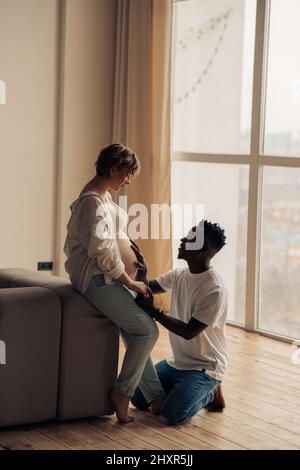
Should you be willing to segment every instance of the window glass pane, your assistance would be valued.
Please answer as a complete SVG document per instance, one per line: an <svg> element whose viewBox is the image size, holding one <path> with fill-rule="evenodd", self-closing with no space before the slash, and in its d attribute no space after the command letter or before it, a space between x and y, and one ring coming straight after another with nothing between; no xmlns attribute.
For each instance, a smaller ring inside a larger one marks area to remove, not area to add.
<svg viewBox="0 0 300 470"><path fill-rule="evenodd" d="M204 204L204 217L210 221L219 223L225 230L227 238L227 245L212 259L212 264L222 276L229 291L229 319L244 324L245 320L245 298L246 264L247 216L248 194L248 167L241 165L212 164L189 162L173 162L172 169L172 204ZM173 257L174 267L186 266L186 262L177 259L179 240L173 239ZM173 228L175 223L173 216Z"/></svg>
<svg viewBox="0 0 300 470"><path fill-rule="evenodd" d="M187 0L174 3L173 52L173 150L186 152L231 154L250 153L250 133L252 98L252 89L256 0Z"/></svg>
<svg viewBox="0 0 300 470"><path fill-rule="evenodd" d="M270 21L267 74L266 107L264 145L264 154L278 156L300 156L300 57L299 53L300 37L299 21L300 17L300 0L272 0L270 5Z"/></svg>
<svg viewBox="0 0 300 470"><path fill-rule="evenodd" d="M294 168L264 167L263 193L262 230L260 273L260 293L259 328L272 332L300 339L300 229L300 169Z"/></svg>

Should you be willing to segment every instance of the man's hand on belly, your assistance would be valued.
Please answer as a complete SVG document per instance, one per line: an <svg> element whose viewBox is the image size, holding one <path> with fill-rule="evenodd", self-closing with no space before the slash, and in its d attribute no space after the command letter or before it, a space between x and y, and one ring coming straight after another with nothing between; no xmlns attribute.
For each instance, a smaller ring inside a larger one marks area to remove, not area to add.
<svg viewBox="0 0 300 470"><path fill-rule="evenodd" d="M147 286L149 283L147 276L148 268L143 256L137 244L131 240L131 248L134 252L136 256L137 260L135 264L136 264L137 268L137 272L135 278L138 281L144 282Z"/></svg>

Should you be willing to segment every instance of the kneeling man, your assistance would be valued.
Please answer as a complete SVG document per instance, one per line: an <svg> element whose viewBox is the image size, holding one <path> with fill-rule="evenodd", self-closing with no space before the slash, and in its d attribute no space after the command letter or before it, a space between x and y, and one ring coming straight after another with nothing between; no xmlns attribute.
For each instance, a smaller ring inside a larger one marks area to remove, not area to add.
<svg viewBox="0 0 300 470"><path fill-rule="evenodd" d="M165 292L171 293L170 315L166 315L162 310L156 308L153 303L153 297L148 298L138 295L136 301L152 318L168 329L173 356L160 362L154 368L151 358L147 361L141 381L131 401L138 409L145 410L151 407L151 413L163 415L171 425L179 424L195 415L204 407L211 411L222 411L225 405L221 389L221 383L225 376L227 365L227 358L225 338L225 327L227 311L228 294L221 277L210 264L211 259L220 251L225 244L226 237L219 225L204 221L192 228L187 237L183 238L178 253L178 258L186 260L188 267L181 269L174 269L149 282L149 287L154 294ZM166 396L162 398L150 397L148 392L151 388L146 385L156 380L158 375ZM204 240L201 248L196 246L204 232ZM140 269L145 262L140 256Z"/></svg>

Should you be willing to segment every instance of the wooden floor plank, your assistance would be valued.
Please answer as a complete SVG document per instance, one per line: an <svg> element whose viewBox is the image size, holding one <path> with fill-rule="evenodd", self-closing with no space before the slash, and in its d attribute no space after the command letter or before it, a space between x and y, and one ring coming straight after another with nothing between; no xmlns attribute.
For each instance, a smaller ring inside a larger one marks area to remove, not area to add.
<svg viewBox="0 0 300 470"><path fill-rule="evenodd" d="M70 434L75 436L86 444L94 447L99 450L127 450L130 448L125 445L123 441L116 442L109 436L104 433L100 433L82 423L78 422L73 422L69 424L67 423L64 424L64 431L70 432Z"/></svg>
<svg viewBox="0 0 300 470"><path fill-rule="evenodd" d="M217 448L201 440L201 436L195 438L192 436L187 436L180 432L180 430L176 427L171 427L166 424L163 419L155 418L148 412L142 412L135 410L130 410L135 416L136 421L141 425L147 429L150 429L154 431L156 435L157 443L161 443L162 437L167 438L173 441L173 446L176 442L174 449L179 449L178 445L183 446L184 449L199 450L214 450Z"/></svg>
<svg viewBox="0 0 300 470"><path fill-rule="evenodd" d="M159 421L151 422L150 425L145 425L145 419L142 412L131 410L131 414L135 417L135 422L129 425L126 429L127 432L131 434L143 436L144 439L146 439L160 449L167 450L182 450L186 449L185 445L173 437L169 427L165 426L167 429L167 431L161 430L161 427Z"/></svg>
<svg viewBox="0 0 300 470"><path fill-rule="evenodd" d="M135 423L131 423L131 424L125 427L121 425L117 422L111 419L99 418L92 418L94 419L85 420L83 421L86 426L92 429L97 432L103 433L108 436L116 442L123 444L130 449L141 450L157 450L162 447L155 446L152 442L150 443L148 438L139 432Z"/></svg>
<svg viewBox="0 0 300 470"><path fill-rule="evenodd" d="M247 389L247 396L256 400L257 399L268 404L270 403L280 409L288 411L294 414L299 416L300 421L300 403L298 397L290 397L287 401L286 393L271 389L270 387L266 387L259 385L254 384L246 380L237 379L231 376L226 379L226 386L234 389L241 390Z"/></svg>
<svg viewBox="0 0 300 470"><path fill-rule="evenodd" d="M247 449L252 450L276 450L269 442L262 442L256 439L246 435L240 432L224 426L214 422L207 418L202 415L197 415L193 420L194 424L202 430L206 430L222 438L230 440L236 444Z"/></svg>
<svg viewBox="0 0 300 470"><path fill-rule="evenodd" d="M255 429L262 430L271 435L278 438L283 442L286 441L290 443L295 444L298 449L300 448L300 436L292 432L287 430L280 427L275 424L271 424L262 419L250 415L246 413L233 408L232 405L226 409L226 414L223 415L227 417L232 417L241 423L245 423Z"/></svg>
<svg viewBox="0 0 300 470"><path fill-rule="evenodd" d="M43 434L57 441L69 449L74 450L97 450L97 447L86 442L68 429L66 423L62 424L53 423L53 424L42 425L37 428Z"/></svg>
<svg viewBox="0 0 300 470"><path fill-rule="evenodd" d="M289 384L285 384L284 391L281 383L275 380L273 374L265 375L267 374L260 374L257 371L254 376L249 377L238 367L234 367L231 362L228 375L226 378L226 383L229 378L233 378L237 380L242 380L244 385L245 381L247 381L247 384L261 385L268 388L272 391L278 391L284 395L285 395L287 402L296 403L300 403L300 392L298 386L292 386Z"/></svg>
<svg viewBox="0 0 300 470"><path fill-rule="evenodd" d="M299 448L294 444L289 441L286 441L267 432L259 429L254 428L246 422L242 423L242 422L236 419L222 413L216 413L204 412L199 415L204 420L211 421L218 425L230 430L246 436L247 448L249 444L248 438L254 439L255 441L259 443L259 449L265 449L266 444L264 443L268 442L269 448L275 450L279 450L283 448L291 450L296 450ZM254 442L254 449L258 448Z"/></svg>
<svg viewBox="0 0 300 470"><path fill-rule="evenodd" d="M29 427L21 429L16 431L16 434L25 440L36 446L42 450L68 450L68 448L55 440Z"/></svg>
<svg viewBox="0 0 300 470"><path fill-rule="evenodd" d="M266 449L300 449L300 368L290 362L291 346L273 339L227 326L227 339L229 354L229 371L223 385L226 403L226 408L223 414L213 414L203 410L190 421L179 426L168 426L162 417L157 417L148 412L142 412L132 409L131 413L136 420L132 423L123 426L117 422L115 416L103 417L60 423L47 423L0 430L0 450L12 449L29 450L43 449L48 450L64 450L68 449L93 450L208 450L219 449L225 450ZM160 337L153 352L153 359L155 363L171 355L167 331L160 326ZM125 350L122 344L120 358L120 365Z"/></svg>
<svg viewBox="0 0 300 470"><path fill-rule="evenodd" d="M0 446L6 450L39 450L38 446L19 436L16 431L1 431L0 434Z"/></svg>
<svg viewBox="0 0 300 470"><path fill-rule="evenodd" d="M254 364L258 366L262 366L266 370L270 370L276 375L283 377L290 377L296 380L300 380L299 369L296 365L290 364L292 365L277 362L272 359L267 358L261 356L257 354L257 356L252 356L239 348L234 349L231 344L230 348L229 359L235 359L238 357L239 361L243 361L245 365L250 364Z"/></svg>
<svg viewBox="0 0 300 470"><path fill-rule="evenodd" d="M291 345L286 343L282 342L254 333L248 333L241 329L235 328L227 328L226 337L227 343L237 343L246 347L254 346L260 353L264 351L274 353L279 356L285 357L291 350Z"/></svg>
<svg viewBox="0 0 300 470"><path fill-rule="evenodd" d="M196 445L198 445L198 450L203 443L204 443L206 449L206 444L220 450L243 450L246 449L226 439L224 439L214 435L211 433L204 430L200 431L194 423L194 419L189 422L175 427L167 427L166 432L169 436L171 432L177 431L177 435L181 440L181 442L185 440L184 435L188 436L189 443L191 438L195 438ZM149 413L147 418L151 419L156 427L158 426L158 423L163 421L163 418L159 417L155 417ZM138 411L139 415L144 414L144 416L146 412L139 412Z"/></svg>
<svg viewBox="0 0 300 470"><path fill-rule="evenodd" d="M241 374L242 374L250 380L258 377L276 380L278 384L282 384L282 380L286 384L291 387L299 393L299 379L292 374L287 375L283 372L278 372L276 369L264 364L254 361L246 361L243 359L237 359L236 355L232 356L230 354L229 359L229 376L231 373L231 368L233 367L239 369Z"/></svg>
<svg viewBox="0 0 300 470"><path fill-rule="evenodd" d="M196 438L200 438L204 442L215 447L220 450L245 450L246 448L228 439L228 435L224 438L217 435L206 429L200 428L195 424L195 417L191 421L186 423L180 427L181 432L188 436L192 436Z"/></svg>
<svg viewBox="0 0 300 470"><path fill-rule="evenodd" d="M231 398L235 398L244 403L250 407L254 407L255 409L259 409L265 412L269 413L269 415L275 418L277 417L286 420L289 424L294 423L297 427L300 421L298 416L293 414L292 409L288 410L284 410L280 408L273 404L269 400L269 403L261 399L261 396L256 396L245 390L238 390L234 389L228 385L224 386L224 392L229 394Z"/></svg>
<svg viewBox="0 0 300 470"><path fill-rule="evenodd" d="M273 424L285 430L293 432L296 435L300 436L300 428L299 423L293 423L289 422L288 418L282 418L275 415L264 409L264 407L256 406L256 404L250 403L250 404L235 397L232 397L230 390L226 395L227 406L240 411L245 412L251 416L260 418L266 422L266 423Z"/></svg>

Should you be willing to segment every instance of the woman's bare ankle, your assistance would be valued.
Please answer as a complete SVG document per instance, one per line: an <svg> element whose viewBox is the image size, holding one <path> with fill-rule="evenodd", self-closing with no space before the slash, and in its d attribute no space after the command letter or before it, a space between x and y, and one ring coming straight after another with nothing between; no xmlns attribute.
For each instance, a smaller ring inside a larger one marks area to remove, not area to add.
<svg viewBox="0 0 300 470"><path fill-rule="evenodd" d="M128 411L130 398L122 393L115 389L112 389L109 395L110 398L114 406L116 411L116 415L120 423L124 424L127 423L134 421L134 418L128 414Z"/></svg>

